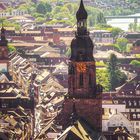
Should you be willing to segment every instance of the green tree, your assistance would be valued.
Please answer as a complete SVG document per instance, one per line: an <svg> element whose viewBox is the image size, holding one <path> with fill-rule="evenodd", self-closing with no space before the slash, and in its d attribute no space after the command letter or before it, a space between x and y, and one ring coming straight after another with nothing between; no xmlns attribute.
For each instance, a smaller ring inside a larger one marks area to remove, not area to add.
<svg viewBox="0 0 140 140"><path fill-rule="evenodd" d="M117 27L113 27L106 29L108 30L112 33L113 37L115 37L119 35L119 34L123 32L123 30Z"/></svg>
<svg viewBox="0 0 140 140"><path fill-rule="evenodd" d="M132 32L140 31L140 24L134 23L130 23L129 26L129 30Z"/></svg>
<svg viewBox="0 0 140 140"><path fill-rule="evenodd" d="M125 83L125 82L127 78L125 74L118 69L118 60L115 54L111 54L110 57L108 65L109 79L110 84L110 88L111 92L113 89L114 91L116 87L120 86Z"/></svg>
<svg viewBox="0 0 140 140"><path fill-rule="evenodd" d="M37 17L36 19L36 23L37 22L43 23L45 19L42 17Z"/></svg>
<svg viewBox="0 0 140 140"><path fill-rule="evenodd" d="M13 21L12 22L7 20L8 19L2 18L0 18L0 24L3 23L4 27L15 27L16 30L20 30L21 26L19 25L20 24Z"/></svg>
<svg viewBox="0 0 140 140"><path fill-rule="evenodd" d="M140 61L136 60L133 60L129 63L132 65L137 66L135 67L140 67Z"/></svg>
<svg viewBox="0 0 140 140"><path fill-rule="evenodd" d="M16 51L16 48L12 45L9 44L8 46L8 50L11 52Z"/></svg>
<svg viewBox="0 0 140 140"><path fill-rule="evenodd" d="M4 22L6 19L7 18L0 18L0 24Z"/></svg>
<svg viewBox="0 0 140 140"><path fill-rule="evenodd" d="M71 53L71 48L69 46L66 52L66 56L70 57Z"/></svg>
<svg viewBox="0 0 140 140"><path fill-rule="evenodd" d="M36 12L42 14L46 14L47 10L46 11L46 7L43 2L41 2L37 5L36 10Z"/></svg>
<svg viewBox="0 0 140 140"><path fill-rule="evenodd" d="M51 12L52 10L52 8L50 4L49 3L45 3L46 10L47 12Z"/></svg>
<svg viewBox="0 0 140 140"><path fill-rule="evenodd" d="M97 14L96 23L99 24L106 24L106 20L102 12L99 12L99 14Z"/></svg>
<svg viewBox="0 0 140 140"><path fill-rule="evenodd" d="M132 33L133 29L133 23L130 23L129 26L128 30L129 29Z"/></svg>
<svg viewBox="0 0 140 140"><path fill-rule="evenodd" d="M103 91L109 91L110 84L109 83L109 74L107 70L108 69L97 69L96 72L96 79L97 83L103 86Z"/></svg>
<svg viewBox="0 0 140 140"><path fill-rule="evenodd" d="M116 42L116 44L117 44L120 51L124 53L125 52L127 52L127 48L128 40L125 38L118 38Z"/></svg>

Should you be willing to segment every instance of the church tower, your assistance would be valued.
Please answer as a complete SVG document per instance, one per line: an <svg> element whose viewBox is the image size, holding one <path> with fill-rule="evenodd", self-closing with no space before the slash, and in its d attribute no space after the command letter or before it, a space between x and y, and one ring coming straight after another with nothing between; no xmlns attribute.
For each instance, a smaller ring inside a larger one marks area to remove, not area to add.
<svg viewBox="0 0 140 140"><path fill-rule="evenodd" d="M0 72L7 73L8 73L8 65L9 61L8 54L8 42L5 36L5 31L6 31L2 25L1 31L1 35L0 46Z"/></svg>
<svg viewBox="0 0 140 140"><path fill-rule="evenodd" d="M77 22L77 32L75 33L75 37L72 41L71 46L71 55L69 64L69 68L68 77L69 77L68 82L69 87L68 88L68 94L65 99L62 112L62 116L60 118L61 123L63 127L64 128L70 125L71 114L73 114L73 110L75 110L77 116L76 119L81 118L83 119L94 128L99 131L103 130L102 129L102 96L101 91L102 93L102 88L101 86L96 84L96 69L95 60L93 56L93 50L94 46L89 36L89 32L87 30L87 19L88 15L84 7L83 1L81 0L79 9L78 10L76 14Z"/></svg>
<svg viewBox="0 0 140 140"><path fill-rule="evenodd" d="M77 31L75 35L75 37L72 41L71 46L71 55L69 65L69 96L71 96L75 98L78 97L82 97L84 98L89 97L89 98L94 96L95 98L96 92L96 84L95 65L95 61L93 57L93 49L94 45L93 45L92 41L89 36L89 32L87 30L87 13L84 7L83 2L84 1L81 1L79 9L76 14L77 22Z"/></svg>

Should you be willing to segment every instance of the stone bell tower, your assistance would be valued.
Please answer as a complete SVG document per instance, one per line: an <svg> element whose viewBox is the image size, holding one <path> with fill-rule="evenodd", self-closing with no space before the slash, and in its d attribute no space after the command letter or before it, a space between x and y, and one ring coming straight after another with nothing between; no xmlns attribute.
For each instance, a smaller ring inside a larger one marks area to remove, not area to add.
<svg viewBox="0 0 140 140"><path fill-rule="evenodd" d="M87 30L87 13L84 7L83 1L81 0L79 9L78 10L76 14L77 22L77 32L75 33L75 37L72 41L71 46L71 55L69 65L69 70L68 75L69 79L68 80L68 94L65 99L62 112L62 116L60 118L61 123L64 128L70 125L70 117L73 111L73 104L74 104L78 117L83 119L89 123L92 127L99 131L103 130L102 129L102 96L101 91L102 93L102 88L101 86L96 84L96 66L95 61L93 55L93 50L94 46L89 36L89 32Z"/></svg>

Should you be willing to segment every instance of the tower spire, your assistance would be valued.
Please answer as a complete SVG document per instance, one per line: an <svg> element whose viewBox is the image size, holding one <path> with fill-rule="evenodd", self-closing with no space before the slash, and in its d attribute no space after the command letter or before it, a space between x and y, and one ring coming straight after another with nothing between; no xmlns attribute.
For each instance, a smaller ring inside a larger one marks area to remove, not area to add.
<svg viewBox="0 0 140 140"><path fill-rule="evenodd" d="M79 36L84 35L88 34L87 33L87 19L88 15L86 10L85 9L84 5L83 0L81 0L79 8L76 14L77 22L77 33Z"/></svg>
<svg viewBox="0 0 140 140"><path fill-rule="evenodd" d="M76 14L77 21L85 19L87 19L87 17L88 15L86 10L85 9L84 5L83 0L81 0L79 8Z"/></svg>

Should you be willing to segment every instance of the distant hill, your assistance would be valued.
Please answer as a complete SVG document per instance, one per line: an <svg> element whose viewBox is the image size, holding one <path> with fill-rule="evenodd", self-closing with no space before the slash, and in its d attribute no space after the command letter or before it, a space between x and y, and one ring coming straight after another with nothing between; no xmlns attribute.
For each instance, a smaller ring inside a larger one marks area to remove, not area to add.
<svg viewBox="0 0 140 140"><path fill-rule="evenodd" d="M9 0L11 3L7 9L5 10L10 11L16 9L28 11L28 13L32 15L36 20L36 22L42 23L46 23L47 25L51 24L64 24L74 26L74 23L76 23L75 14L78 8L80 0ZM89 16L88 17L88 25L92 27L98 24L105 24L106 22L104 18L104 16L117 15L127 15L134 14L140 12L140 1L138 0L85 0L84 2L86 6L87 11ZM7 0L2 0L5 1L9 1Z"/></svg>

